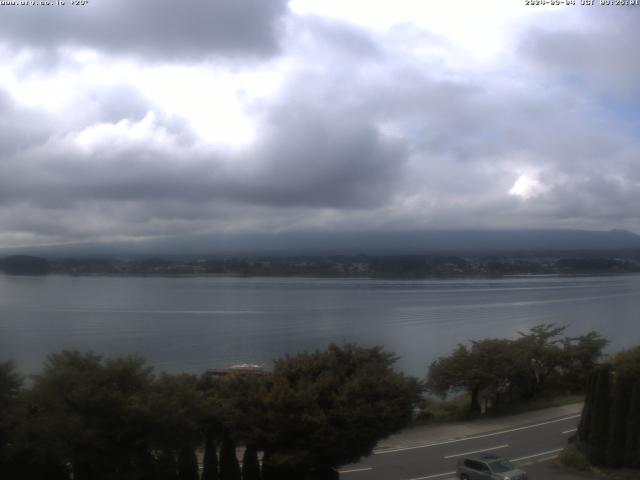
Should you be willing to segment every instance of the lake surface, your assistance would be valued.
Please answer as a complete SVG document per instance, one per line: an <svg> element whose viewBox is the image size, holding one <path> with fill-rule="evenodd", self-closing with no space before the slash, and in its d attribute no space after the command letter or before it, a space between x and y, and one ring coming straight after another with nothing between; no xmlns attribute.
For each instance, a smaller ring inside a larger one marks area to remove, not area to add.
<svg viewBox="0 0 640 480"><path fill-rule="evenodd" d="M0 361L13 359L24 374L37 372L48 354L65 349L91 350L104 355L139 354L160 370L200 372L212 367L224 367L237 363L256 363L269 366L274 358L304 350L323 348L331 342L356 342L364 346L381 345L399 355L398 369L423 377L431 360L449 353L459 342L490 337L515 337L517 332L546 321L569 326L568 334L581 334L595 329L611 341L610 351L640 344L640 276L576 277L526 277L501 279L439 280L404 280L265 278L197 278L69 277L65 276L17 277L0 275Z"/></svg>

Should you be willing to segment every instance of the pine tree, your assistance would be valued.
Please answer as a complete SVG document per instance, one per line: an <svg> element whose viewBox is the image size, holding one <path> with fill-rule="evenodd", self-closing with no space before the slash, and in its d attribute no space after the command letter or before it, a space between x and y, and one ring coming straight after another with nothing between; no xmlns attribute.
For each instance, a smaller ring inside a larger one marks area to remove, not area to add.
<svg viewBox="0 0 640 480"><path fill-rule="evenodd" d="M586 445L586 453L590 462L596 465L604 465L606 462L606 453L608 430L608 424L610 408L610 403L611 365L605 364L599 368L595 384L595 388L592 393L593 397L593 402L592 406L594 413L589 428L589 440Z"/></svg>
<svg viewBox="0 0 640 480"><path fill-rule="evenodd" d="M218 465L218 459L216 451L216 443L212 433L208 432L205 439L205 449L203 463L203 469L202 480L219 480Z"/></svg>
<svg viewBox="0 0 640 480"><path fill-rule="evenodd" d="M260 480L260 468L257 454L257 450L254 445L246 445L246 448L243 457L242 476L243 480Z"/></svg>
<svg viewBox="0 0 640 480"><path fill-rule="evenodd" d="M157 467L156 478L159 480L177 480L177 465L175 455L170 450L164 449L160 454L157 461Z"/></svg>
<svg viewBox="0 0 640 480"><path fill-rule="evenodd" d="M597 378L597 371L591 374L589 378L585 401L578 429L578 438L580 445L585 445L589 440L590 429L589 428L593 419L593 413L594 411L592 407L596 380Z"/></svg>
<svg viewBox="0 0 640 480"><path fill-rule="evenodd" d="M188 447L180 449L178 456L178 474L177 476L178 480L199 480L197 458L193 449Z"/></svg>
<svg viewBox="0 0 640 480"><path fill-rule="evenodd" d="M235 444L229 435L225 435L223 439L220 454L220 480L241 480L241 473L239 464L236 455L236 449Z"/></svg>
<svg viewBox="0 0 640 480"><path fill-rule="evenodd" d="M263 456L262 467L261 472L262 480L278 480L278 477L276 471L271 464L270 459L270 455L268 451L264 451Z"/></svg>
<svg viewBox="0 0 640 480"><path fill-rule="evenodd" d="M609 422L608 441L606 457L606 462L607 466L615 468L621 467L624 462L624 449L626 442L626 429L629 411L630 398L632 393L633 383L631 378L623 373L615 376Z"/></svg>
<svg viewBox="0 0 640 480"><path fill-rule="evenodd" d="M629 404L626 428L626 439L624 451L624 462L625 466L636 468L640 468L640 378L635 383Z"/></svg>

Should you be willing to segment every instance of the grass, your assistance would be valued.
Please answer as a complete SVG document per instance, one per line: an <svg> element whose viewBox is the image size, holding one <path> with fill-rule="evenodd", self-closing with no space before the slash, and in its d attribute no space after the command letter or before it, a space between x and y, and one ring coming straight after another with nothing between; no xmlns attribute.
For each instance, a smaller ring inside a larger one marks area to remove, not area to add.
<svg viewBox="0 0 640 480"><path fill-rule="evenodd" d="M559 462L565 467L572 468L577 470L584 471L589 468L589 464L587 459L584 453L578 449L575 445L569 445L563 449L558 458Z"/></svg>
<svg viewBox="0 0 640 480"><path fill-rule="evenodd" d="M570 394L562 394L539 398L533 401L502 405L496 406L483 415L469 412L470 397L469 393L463 393L446 400L440 400L427 397L423 398L420 409L414 421L416 425L472 420L480 418L497 417L511 415L548 408L584 402L584 395Z"/></svg>

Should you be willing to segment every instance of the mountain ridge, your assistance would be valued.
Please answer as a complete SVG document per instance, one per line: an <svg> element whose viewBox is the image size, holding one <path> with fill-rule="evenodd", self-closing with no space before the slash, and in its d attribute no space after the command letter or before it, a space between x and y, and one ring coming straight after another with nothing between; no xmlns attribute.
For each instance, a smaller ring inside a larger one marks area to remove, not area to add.
<svg viewBox="0 0 640 480"><path fill-rule="evenodd" d="M482 230L459 229L455 230L427 230L336 232L296 232L231 234L225 233L175 236L136 241L105 242L8 248L0 248L0 257L17 254L27 254L56 257L71 256L122 256L207 255L270 254L276 255L315 254L403 254L491 252L548 252L640 250L640 236L628 230L616 229L606 231L566 229L488 229Z"/></svg>

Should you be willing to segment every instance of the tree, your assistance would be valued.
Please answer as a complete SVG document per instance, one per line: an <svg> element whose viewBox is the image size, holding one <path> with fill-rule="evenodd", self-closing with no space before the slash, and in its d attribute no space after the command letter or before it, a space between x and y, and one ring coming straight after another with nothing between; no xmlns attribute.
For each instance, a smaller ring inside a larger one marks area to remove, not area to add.
<svg viewBox="0 0 640 480"><path fill-rule="evenodd" d="M128 357L111 360L104 360L95 354L67 351L51 355L45 363L42 375L36 378L30 397L31 409L33 413L32 424L36 426L38 456L49 456L71 465L75 480L113 478L148 478L150 417L147 408L147 397L153 377L151 371L140 358Z"/></svg>
<svg viewBox="0 0 640 480"><path fill-rule="evenodd" d="M611 467L617 468L623 466L627 431L626 427L628 419L630 401L633 387L633 378L623 373L617 372L614 374L611 407L609 418L609 427L606 457L606 464Z"/></svg>
<svg viewBox="0 0 640 480"><path fill-rule="evenodd" d="M218 459L216 451L216 444L214 434L210 429L205 434L205 448L203 462L202 480L219 480L218 465Z"/></svg>
<svg viewBox="0 0 640 480"><path fill-rule="evenodd" d="M242 480L260 480L260 468L257 453L257 448L251 444L247 445L243 456L242 469Z"/></svg>
<svg viewBox="0 0 640 480"><path fill-rule="evenodd" d="M429 390L444 397L453 391L461 389L469 391L471 399L469 409L472 413L480 413L480 396L483 392L488 396L495 399L498 394L502 392L510 394L513 381L518 372L517 357L511 341L503 339L486 339L472 342L471 349L461 344L449 357L441 357L432 363L428 372L426 385Z"/></svg>
<svg viewBox="0 0 640 480"><path fill-rule="evenodd" d="M223 438L220 454L220 480L241 480L241 473L239 464L236 455L236 445L227 433Z"/></svg>
<svg viewBox="0 0 640 480"><path fill-rule="evenodd" d="M180 449L178 455L177 467L178 475L177 473L178 480L199 480L198 465L195 450L187 445Z"/></svg>
<svg viewBox="0 0 640 480"><path fill-rule="evenodd" d="M595 413L592 417L589 429L589 442L585 445L587 446L586 453L590 462L596 465L606 465L606 450L608 439L608 424L610 412L610 396L611 374L612 370L610 364L606 364L598 369L593 392L589 392L593 397L593 403L592 407Z"/></svg>
<svg viewBox="0 0 640 480"><path fill-rule="evenodd" d="M602 352L609 342L594 331L591 331L584 335L572 338L568 337L562 340L562 344L564 351L564 358L562 363L563 375L562 382L575 391L583 391L588 382L592 372L593 372L602 356Z"/></svg>
<svg viewBox="0 0 640 480"><path fill-rule="evenodd" d="M592 372L589 378L587 392L578 428L578 437L582 443L589 441L590 429L593 419L593 415L596 413L593 407L593 395L590 393L595 390L595 384L597 377L597 372Z"/></svg>
<svg viewBox="0 0 640 480"><path fill-rule="evenodd" d="M533 327L526 333L521 332L518 339L485 339L471 342L470 346L461 344L448 356L440 357L430 365L426 383L428 390L443 397L461 390L467 391L471 398L469 409L471 413L479 413L481 397L489 398L495 403L511 403L517 399L528 401L543 393L571 390L584 391L586 384L600 357L607 341L594 332L575 338L559 338L566 328L549 324L542 324Z"/></svg>
<svg viewBox="0 0 640 480"><path fill-rule="evenodd" d="M212 395L217 399L216 406L221 430L228 432L233 432L233 438L241 444L259 446L264 441L261 422L265 412L265 404L264 400L268 393L269 376L267 375L236 371L228 374L217 382L217 389Z"/></svg>
<svg viewBox="0 0 640 480"><path fill-rule="evenodd" d="M268 469L279 471L279 478L292 477L303 478L308 472L327 470L356 461L370 453L379 440L401 429L409 423L419 390L417 381L392 370L396 357L378 348L363 348L352 345L339 346L331 345L326 350L286 357L275 362L274 370L265 393L265 405L262 424L264 456L263 463Z"/></svg>
<svg viewBox="0 0 640 480"><path fill-rule="evenodd" d="M152 431L153 450L160 450L177 458L177 475L180 480L186 479L197 478L197 461L195 457L195 449L203 443L203 430L201 422L206 415L206 405L202 395L198 388L198 377L190 374L179 374L173 375L162 373L152 385L149 397L149 412L153 420Z"/></svg>
<svg viewBox="0 0 640 480"><path fill-rule="evenodd" d="M566 356L561 347L562 340L557 337L564 332L566 327L558 327L553 324L541 324L531 328L528 333L519 332L520 336L514 343L517 351L522 356L518 363L525 368L520 368L516 381L521 394L526 401L535 397L543 388L550 378L561 375L560 369L565 363Z"/></svg>
<svg viewBox="0 0 640 480"><path fill-rule="evenodd" d="M635 468L640 467L640 379L637 379L635 382L629 404L629 415L627 419L626 442L624 450L624 464L630 467Z"/></svg>
<svg viewBox="0 0 640 480"><path fill-rule="evenodd" d="M22 377L18 375L12 362L0 363L0 478L9 478L10 470L17 454L15 447L20 421L18 417L20 410L19 398L21 391L23 381Z"/></svg>
<svg viewBox="0 0 640 480"><path fill-rule="evenodd" d="M578 433L578 446L584 450L589 461L595 465L613 467L640 467L640 347L634 349L621 352L613 356L611 361L598 367L590 384Z"/></svg>

